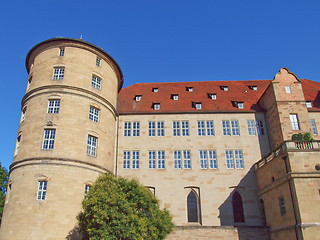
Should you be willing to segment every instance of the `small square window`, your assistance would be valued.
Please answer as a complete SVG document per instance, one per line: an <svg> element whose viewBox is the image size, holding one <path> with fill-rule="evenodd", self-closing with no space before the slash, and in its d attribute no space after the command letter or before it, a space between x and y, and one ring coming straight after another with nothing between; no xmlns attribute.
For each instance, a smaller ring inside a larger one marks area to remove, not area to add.
<svg viewBox="0 0 320 240"><path fill-rule="evenodd" d="M188 87L185 89L189 92L193 92L193 87Z"/></svg>
<svg viewBox="0 0 320 240"><path fill-rule="evenodd" d="M158 88L154 88L153 87L152 92L158 92Z"/></svg>
<svg viewBox="0 0 320 240"><path fill-rule="evenodd" d="M259 89L258 88L257 86L249 86L250 89L255 91Z"/></svg>
<svg viewBox="0 0 320 240"><path fill-rule="evenodd" d="M306 104L307 109L308 108L312 108L312 104L311 101L307 101Z"/></svg>
<svg viewBox="0 0 320 240"><path fill-rule="evenodd" d="M178 100L179 98L178 94L173 94L171 95L173 100Z"/></svg>
<svg viewBox="0 0 320 240"><path fill-rule="evenodd" d="M220 89L224 91L228 91L228 86L220 86Z"/></svg>
<svg viewBox="0 0 320 240"><path fill-rule="evenodd" d="M209 92L208 97L209 98L213 100L215 100L217 98L216 94L210 94Z"/></svg>
<svg viewBox="0 0 320 240"><path fill-rule="evenodd" d="M194 104L195 108L199 110L202 109L202 103L201 102L197 102L195 103Z"/></svg>
<svg viewBox="0 0 320 240"><path fill-rule="evenodd" d="M141 101L141 95L136 95L135 97L135 101Z"/></svg>
<svg viewBox="0 0 320 240"><path fill-rule="evenodd" d="M53 80L62 80L64 76L64 71L65 71L64 67L54 67Z"/></svg>
<svg viewBox="0 0 320 240"><path fill-rule="evenodd" d="M239 109L243 109L244 107L244 103L243 102L239 102L238 101L237 106Z"/></svg>
<svg viewBox="0 0 320 240"><path fill-rule="evenodd" d="M60 47L59 50L59 56L64 56L65 48L64 47Z"/></svg>
<svg viewBox="0 0 320 240"><path fill-rule="evenodd" d="M286 93L291 93L291 87L289 86L285 86L285 89Z"/></svg>
<svg viewBox="0 0 320 240"><path fill-rule="evenodd" d="M160 103L154 103L153 106L154 110L160 110Z"/></svg>
<svg viewBox="0 0 320 240"><path fill-rule="evenodd" d="M101 60L98 56L96 59L96 66L100 67L101 65Z"/></svg>

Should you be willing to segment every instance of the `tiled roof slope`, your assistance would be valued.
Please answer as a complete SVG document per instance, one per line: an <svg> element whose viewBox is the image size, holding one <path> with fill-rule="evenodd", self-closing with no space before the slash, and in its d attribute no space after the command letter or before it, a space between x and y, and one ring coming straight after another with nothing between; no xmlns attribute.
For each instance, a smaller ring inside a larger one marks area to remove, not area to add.
<svg viewBox="0 0 320 240"><path fill-rule="evenodd" d="M119 114L150 113L166 113L199 112L258 112L263 110L257 103L271 82L271 80L251 80L247 81L214 81L192 82L153 83L138 83L125 88L120 91L118 99L118 110ZM320 88L320 83L302 79L302 85L306 101L314 101L312 110L320 110L319 96L318 91ZM153 107L153 103L160 103L160 109L156 111ZM237 108L237 102L243 102L243 109ZM208 94L216 94L216 100L209 98ZM201 103L201 109L196 109L194 103ZM223 91L220 87L228 86L228 91ZM171 95L178 95L178 100L173 100ZM140 101L135 101L135 96L142 96ZM188 86L193 88L192 92L187 91ZM256 86L257 90L251 89ZM152 91L157 88L157 92Z"/></svg>

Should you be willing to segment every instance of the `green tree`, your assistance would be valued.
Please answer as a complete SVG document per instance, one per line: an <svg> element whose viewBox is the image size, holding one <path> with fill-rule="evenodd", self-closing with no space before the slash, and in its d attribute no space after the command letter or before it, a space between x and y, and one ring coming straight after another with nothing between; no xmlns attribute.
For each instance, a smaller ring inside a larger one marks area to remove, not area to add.
<svg viewBox="0 0 320 240"><path fill-rule="evenodd" d="M1 224L3 209L5 201L6 192L8 183L8 173L7 169L1 166L1 161L0 164L0 224Z"/></svg>
<svg viewBox="0 0 320 240"><path fill-rule="evenodd" d="M159 207L158 201L150 191L145 187L141 185L135 180L129 180L122 178L116 178L113 174L107 173L96 180L83 203L83 212L78 215L80 231L84 239L94 239L98 240L105 239L129 240L138 239L164 239L172 230L174 226L169 213L166 209L162 210Z"/></svg>

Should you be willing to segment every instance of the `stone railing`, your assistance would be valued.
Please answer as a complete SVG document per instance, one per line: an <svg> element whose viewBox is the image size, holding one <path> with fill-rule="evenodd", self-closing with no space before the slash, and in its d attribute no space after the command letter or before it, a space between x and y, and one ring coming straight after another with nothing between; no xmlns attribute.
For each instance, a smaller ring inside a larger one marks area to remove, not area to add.
<svg viewBox="0 0 320 240"><path fill-rule="evenodd" d="M283 153L289 150L292 151L305 151L316 150L320 150L320 141L316 140L312 140L314 141L285 141L278 147L271 152L271 153L264 157L256 163L255 164L255 169L261 168L261 167Z"/></svg>

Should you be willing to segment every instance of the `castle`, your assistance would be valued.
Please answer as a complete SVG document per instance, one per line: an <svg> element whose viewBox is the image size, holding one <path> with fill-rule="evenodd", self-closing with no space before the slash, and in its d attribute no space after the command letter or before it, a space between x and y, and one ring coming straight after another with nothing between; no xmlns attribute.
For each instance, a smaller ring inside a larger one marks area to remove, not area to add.
<svg viewBox="0 0 320 240"><path fill-rule="evenodd" d="M0 233L0 239L77 239L75 232L77 224L76 216L81 210L81 202L97 177L107 171L126 178L134 178L150 189L159 200L161 207L169 210L177 227L167 239L266 239L320 239L320 147L318 137L320 122L320 83L300 78L283 67L272 80L149 83L138 83L123 89L123 74L117 62L104 50L80 39L54 38L39 43L30 50L26 59L26 67L29 74L26 91L21 104L22 113L18 132ZM313 141L291 140L300 133L311 133Z"/></svg>

